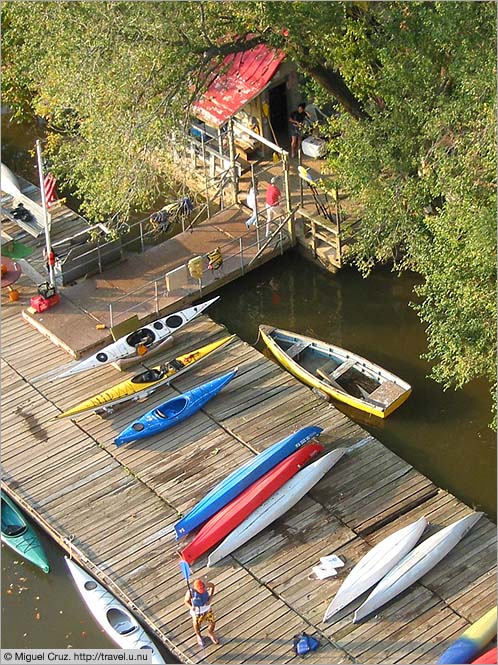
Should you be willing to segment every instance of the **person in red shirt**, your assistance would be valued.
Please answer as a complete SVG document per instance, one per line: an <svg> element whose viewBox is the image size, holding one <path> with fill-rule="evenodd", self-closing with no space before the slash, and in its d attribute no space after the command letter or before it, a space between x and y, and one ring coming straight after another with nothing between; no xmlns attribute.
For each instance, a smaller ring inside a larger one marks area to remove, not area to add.
<svg viewBox="0 0 498 665"><path fill-rule="evenodd" d="M274 220L281 212L280 205L281 197L281 193L276 184L276 178L273 176L266 190L266 211L267 215L266 236L269 236L269 228L270 222Z"/></svg>

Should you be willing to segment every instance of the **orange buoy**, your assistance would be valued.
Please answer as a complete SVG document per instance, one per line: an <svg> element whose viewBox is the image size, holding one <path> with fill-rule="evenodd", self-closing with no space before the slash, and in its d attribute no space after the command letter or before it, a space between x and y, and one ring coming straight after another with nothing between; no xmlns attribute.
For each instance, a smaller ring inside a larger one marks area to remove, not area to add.
<svg viewBox="0 0 498 665"><path fill-rule="evenodd" d="M12 302L18 301L20 296L19 291L15 289L10 289L9 292L9 300Z"/></svg>

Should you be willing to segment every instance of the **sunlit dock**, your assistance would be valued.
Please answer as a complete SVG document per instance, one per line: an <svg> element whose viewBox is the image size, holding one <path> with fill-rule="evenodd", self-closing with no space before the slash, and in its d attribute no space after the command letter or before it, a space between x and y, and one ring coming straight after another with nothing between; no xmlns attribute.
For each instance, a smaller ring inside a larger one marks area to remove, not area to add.
<svg viewBox="0 0 498 665"><path fill-rule="evenodd" d="M20 313L33 289L22 277L20 283L21 300L4 307L2 333L2 421L3 487L60 545L127 604L156 639L185 663L268 663L293 661L292 637L302 629L318 637L322 647L305 658L312 663L434 663L448 642L495 604L496 558L496 526L484 517L435 569L368 620L355 626L350 620L363 597L329 623L322 623L323 612L348 571L375 544L394 531L424 515L430 523L424 538L472 510L424 477L359 426L246 343L238 339L142 403L134 403L102 418L92 413L72 420L54 420L54 415L123 378L112 366L51 383L32 379L69 361L66 354L22 320ZM178 549L172 525L221 479L260 450L307 424L323 427L321 439L327 450L345 446L349 452L302 501L272 526L213 568L205 568L206 557L193 567L193 574L205 576L218 587L214 601L221 646L208 646L205 652L197 646L183 601L186 586L178 566ZM237 366L240 373L223 392L195 416L161 436L117 448L112 439L132 419L166 399ZM226 335L224 329L203 315L175 335L175 344L156 360L170 358ZM308 579L312 568L324 554L342 555L346 565L337 578L321 581Z"/></svg>

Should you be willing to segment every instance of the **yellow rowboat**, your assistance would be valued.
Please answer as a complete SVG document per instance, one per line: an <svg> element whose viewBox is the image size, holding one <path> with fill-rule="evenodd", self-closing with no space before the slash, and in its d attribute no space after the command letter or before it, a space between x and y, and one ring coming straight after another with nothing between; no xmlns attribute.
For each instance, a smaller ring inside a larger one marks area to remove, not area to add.
<svg viewBox="0 0 498 665"><path fill-rule="evenodd" d="M270 351L280 364L299 379L312 388L320 391L326 395L365 412L385 419L411 395L411 386L397 376L362 357L339 347L302 335L260 324L259 330L262 338Z"/></svg>
<svg viewBox="0 0 498 665"><path fill-rule="evenodd" d="M232 340L236 336L228 336L191 352L179 356L165 363L137 374L126 380L88 399L60 414L55 418L68 418L85 412L103 409L108 409L120 403L130 400L136 400L146 397L159 388L174 379L205 358L214 351Z"/></svg>

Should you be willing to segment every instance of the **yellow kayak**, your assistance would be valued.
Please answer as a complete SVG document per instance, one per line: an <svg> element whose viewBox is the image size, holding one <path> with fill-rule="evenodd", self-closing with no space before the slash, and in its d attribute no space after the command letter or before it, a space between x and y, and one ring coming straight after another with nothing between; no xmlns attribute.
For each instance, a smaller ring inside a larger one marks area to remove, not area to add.
<svg viewBox="0 0 498 665"><path fill-rule="evenodd" d="M119 403L132 399L136 400L147 396L159 388L185 372L185 371L234 338L236 336L229 336L188 353L179 356L165 363L137 374L126 380L88 399L60 414L55 418L64 418L74 416L89 411L112 407Z"/></svg>

